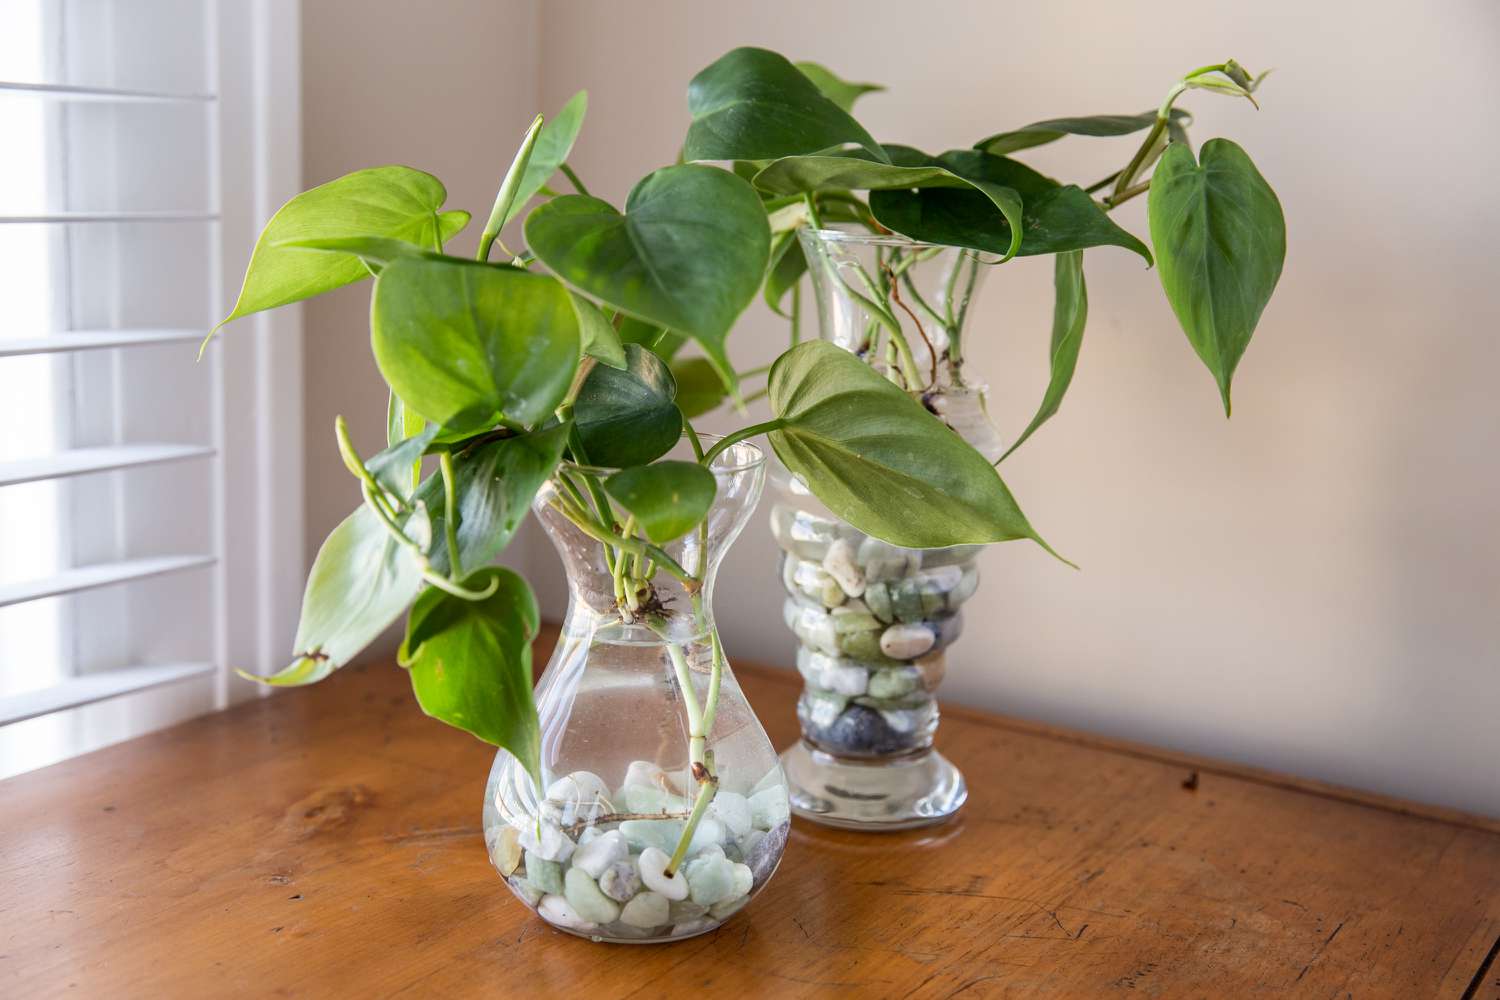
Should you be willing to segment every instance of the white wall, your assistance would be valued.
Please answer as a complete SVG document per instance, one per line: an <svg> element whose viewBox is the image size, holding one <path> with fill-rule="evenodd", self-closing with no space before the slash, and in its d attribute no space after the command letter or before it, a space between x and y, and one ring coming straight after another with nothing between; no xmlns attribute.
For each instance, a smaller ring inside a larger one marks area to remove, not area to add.
<svg viewBox="0 0 1500 1000"><path fill-rule="evenodd" d="M1021 542L985 554L985 581L950 661L949 699L1497 815L1500 811L1500 534L1491 521L1500 507L1500 417L1492 404L1500 294L1490 238L1500 220L1491 174L1500 154L1492 73L1500 54L1500 7L1483 0L1438 5L1262 3L1020 5L982 2L821 4L776 0L750 5L582 0L541 8L539 60L520 52L499 60L461 37L434 65L407 66L389 56L407 29L396 22L378 47L346 37L347 20L307 4L308 181L401 155L446 177L462 204L482 212L498 163L534 110L554 111L576 88L589 88L592 107L573 162L595 193L620 202L634 178L673 159L686 124L685 81L732 46L758 43L891 88L860 106L876 137L939 150L1044 116L1147 110L1186 69L1232 56L1254 69L1277 67L1261 94L1264 111L1209 94L1189 96L1196 142L1224 134L1245 145L1284 200L1290 235L1286 274L1237 377L1233 422L1219 415L1213 383L1185 343L1151 273L1124 250L1089 253L1091 314L1078 376L1061 413L1003 468L1034 524L1084 569L1075 573ZM973 323L972 370L989 374L1000 427L1012 434L1027 421L1044 385L1051 270L1044 261L1015 261L991 277ZM732 554L716 599L731 655L787 662L793 645L780 626L773 546L761 518ZM309 476L337 466L319 413L333 414L316 371L368 379L362 296L357 303L309 310ZM1072 140L1024 155L1043 170L1088 183L1123 164L1128 143ZM768 360L782 347L783 329L757 305L731 341L742 367ZM489 5L443 0L423 17L454 21L428 39L487 24ZM554 559L534 547L526 554L551 615L562 612ZM1143 198L1118 213L1126 227L1145 234ZM329 66L312 65L315 35L342 54ZM481 108L498 131L480 138L463 134Z"/></svg>

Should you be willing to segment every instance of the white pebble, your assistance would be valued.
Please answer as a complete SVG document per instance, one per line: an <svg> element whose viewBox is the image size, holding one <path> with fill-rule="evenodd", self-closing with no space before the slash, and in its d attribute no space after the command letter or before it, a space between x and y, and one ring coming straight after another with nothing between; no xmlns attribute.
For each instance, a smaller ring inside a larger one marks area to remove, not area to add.
<svg viewBox="0 0 1500 1000"><path fill-rule="evenodd" d="M580 845L572 856L572 866L585 872L592 878L598 879L610 865L627 857L629 853L629 845L624 835L617 830L612 830Z"/></svg>
<svg viewBox="0 0 1500 1000"><path fill-rule="evenodd" d="M573 853L575 845L556 823L545 820L526 821L520 826L518 838L520 846L545 860L556 861L564 861Z"/></svg>
<svg viewBox="0 0 1500 1000"><path fill-rule="evenodd" d="M665 775L661 767L651 761L637 760L629 763L623 783L624 786L663 787L666 781Z"/></svg>
<svg viewBox="0 0 1500 1000"><path fill-rule="evenodd" d="M709 807L710 812L726 827L731 835L737 838L747 833L752 828L752 813L747 796L722 790L717 792Z"/></svg>
<svg viewBox="0 0 1500 1000"><path fill-rule="evenodd" d="M850 697L862 696L866 691L869 679L868 671L862 667L839 665L830 659L830 663L824 667L819 676L819 687Z"/></svg>
<svg viewBox="0 0 1500 1000"><path fill-rule="evenodd" d="M777 784L767 788L751 796L749 800L752 810L753 822L756 827L768 830L777 826L789 818L789 803L785 786Z"/></svg>
<svg viewBox="0 0 1500 1000"><path fill-rule="evenodd" d="M863 573L856 562L854 546L846 539L840 538L831 544L822 562L822 567L837 583L846 595L857 598L863 594L866 585Z"/></svg>
<svg viewBox="0 0 1500 1000"><path fill-rule="evenodd" d="M936 637L932 630L920 624L896 624L887 628L881 635L880 646L882 652L893 659L906 660L916 658L929 651L935 645Z"/></svg>
<svg viewBox="0 0 1500 1000"><path fill-rule="evenodd" d="M718 820L708 816L703 816L700 820L689 843L689 854L694 854L718 845L725 839L725 825Z"/></svg>
<svg viewBox="0 0 1500 1000"><path fill-rule="evenodd" d="M655 848L647 847L638 860L638 866L643 883L651 891L660 895L668 900L681 900L688 897L688 883L680 870L670 877L664 873L671 859L665 852Z"/></svg>
<svg viewBox="0 0 1500 1000"><path fill-rule="evenodd" d="M608 798L609 790L604 781L594 773L586 771L576 771L553 782L547 789L547 798L561 802L587 803Z"/></svg>
<svg viewBox="0 0 1500 1000"><path fill-rule="evenodd" d="M619 920L625 924L640 928L652 928L662 925L669 919L669 903L667 898L655 892L647 890L639 893L624 905Z"/></svg>
<svg viewBox="0 0 1500 1000"><path fill-rule="evenodd" d="M583 919L562 895L548 895L542 898L537 911L548 922L575 930L588 932L596 929L598 925Z"/></svg>

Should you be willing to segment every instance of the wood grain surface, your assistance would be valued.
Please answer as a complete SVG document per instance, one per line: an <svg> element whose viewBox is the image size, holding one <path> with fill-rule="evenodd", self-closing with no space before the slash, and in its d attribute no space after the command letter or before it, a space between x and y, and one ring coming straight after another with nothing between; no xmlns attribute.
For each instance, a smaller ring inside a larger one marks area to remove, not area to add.
<svg viewBox="0 0 1500 1000"><path fill-rule="evenodd" d="M873 835L827 830L798 821L780 870L757 900L716 932L672 946L597 945L551 930L511 896L487 861L478 819L491 750L420 715L397 667L353 667L314 689L283 694L0 783L0 997L635 997L1151 997L1500 998L1500 824L964 710L946 713L938 744L968 774L972 797L958 821L930 831ZM795 674L740 665L735 672L778 746L794 738Z"/></svg>

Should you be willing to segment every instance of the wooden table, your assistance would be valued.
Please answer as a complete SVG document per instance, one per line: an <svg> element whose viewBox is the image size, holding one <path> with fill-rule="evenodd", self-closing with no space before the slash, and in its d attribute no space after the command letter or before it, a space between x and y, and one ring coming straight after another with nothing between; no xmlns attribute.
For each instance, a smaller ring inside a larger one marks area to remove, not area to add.
<svg viewBox="0 0 1500 1000"><path fill-rule="evenodd" d="M0 997L422 996L575 997L920 997L1056 996L1493 998L1500 995L1500 824L963 710L947 711L938 742L971 779L971 800L958 821L933 830L875 835L827 830L797 821L781 868L761 897L716 932L672 946L595 945L552 930L513 899L489 864L478 823L491 750L420 715L397 667L351 668L315 689L284 694L0 783ZM795 674L742 666L737 675L779 746L794 738Z"/></svg>

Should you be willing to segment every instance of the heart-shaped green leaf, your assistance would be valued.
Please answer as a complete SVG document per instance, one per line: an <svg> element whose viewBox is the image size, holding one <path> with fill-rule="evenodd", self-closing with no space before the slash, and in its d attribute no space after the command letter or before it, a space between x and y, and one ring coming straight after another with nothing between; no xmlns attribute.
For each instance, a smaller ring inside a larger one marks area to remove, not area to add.
<svg viewBox="0 0 1500 1000"><path fill-rule="evenodd" d="M566 282L633 316L695 338L728 381L734 377L723 346L727 331L758 291L768 258L770 234L760 199L746 182L727 171L699 164L658 169L638 183L628 197L624 215L600 199L578 195L560 196L534 210L526 221L526 239L536 256Z"/></svg>
<svg viewBox="0 0 1500 1000"><path fill-rule="evenodd" d="M408 669L416 699L426 714L511 752L540 785L540 729L532 694L531 644L539 628L539 612L531 589L519 575L504 567L487 567L469 574L462 583L467 590L483 591L494 585L495 592L481 601L466 600L432 587L424 591L413 606L398 661Z"/></svg>
<svg viewBox="0 0 1500 1000"><path fill-rule="evenodd" d="M815 62L799 61L793 65L814 84L823 95L845 112L851 112L854 104L860 97L868 93L884 91L885 86L866 83L854 83L843 80L825 67Z"/></svg>
<svg viewBox="0 0 1500 1000"><path fill-rule="evenodd" d="M1006 246L1002 252L1006 261L1021 248L1022 198L1018 192L1004 183L980 176L973 179L959 175L941 163L910 147L890 146L885 148L892 162L875 161L862 151L845 154L829 154L789 157L771 163L755 177L755 185L763 190L786 195L825 190L893 190L908 193L920 188L948 188L979 193L991 202L992 209L984 217L993 223L994 212L998 211L1005 226Z"/></svg>
<svg viewBox="0 0 1500 1000"><path fill-rule="evenodd" d="M619 334L595 304L582 296L571 293L579 324L582 352L612 367L621 368L625 367L625 355Z"/></svg>
<svg viewBox="0 0 1500 1000"><path fill-rule="evenodd" d="M586 91L580 91L567 102L556 116L545 122L537 138L519 185L501 224L502 227L520 215L529 200L541 190L568 158L579 133L587 110L588 98Z"/></svg>
<svg viewBox="0 0 1500 1000"><path fill-rule="evenodd" d="M552 474L560 461L570 428L566 423L512 437L485 442L459 452L454 459L458 518L457 539L463 567L472 568L486 565L503 551L522 522L538 489ZM436 474L425 480L415 496L431 514L434 542L430 559L434 570L447 575L451 566L446 545L443 480Z"/></svg>
<svg viewBox="0 0 1500 1000"><path fill-rule="evenodd" d="M234 309L215 329L247 314L303 300L369 276L370 272L356 257L310 253L289 245L300 241L358 237L387 237L436 250L469 222L467 211L439 212L447 193L439 179L405 166L386 166L354 172L295 196L276 212L260 235L247 268L244 283Z"/></svg>
<svg viewBox="0 0 1500 1000"><path fill-rule="evenodd" d="M555 279L516 268L445 259L405 258L386 265L377 279L371 311L372 339L376 361L386 381L409 408L452 431L491 425L497 413L522 424L535 424L549 416L567 393L580 356L578 322L568 291Z"/></svg>
<svg viewBox="0 0 1500 1000"><path fill-rule="evenodd" d="M1047 547L1026 520L1006 486L988 461L912 398L850 354L825 341L809 341L791 348L778 359L769 375L769 400L781 425L768 435L777 456L831 511L860 530L897 545L919 548L1030 538Z"/></svg>
<svg viewBox="0 0 1500 1000"><path fill-rule="evenodd" d="M1052 119L1030 124L1018 129L990 136L974 144L974 148L991 154L1000 155L1053 142L1067 135L1078 135L1096 137L1114 137L1126 135L1150 127L1156 119L1156 110L1150 110L1136 115L1101 115ZM1173 108L1170 113L1170 123L1184 128L1191 121L1191 116L1185 111Z"/></svg>
<svg viewBox="0 0 1500 1000"><path fill-rule="evenodd" d="M663 461L624 469L608 477L603 484L609 495L634 517L648 538L658 544L667 543L688 533L701 522L712 504L716 491L715 475L701 465L684 461Z"/></svg>
<svg viewBox="0 0 1500 1000"><path fill-rule="evenodd" d="M623 370L597 365L589 372L574 403L574 422L584 454L580 458L592 465L615 468L649 464L675 446L681 435L682 415L674 401L676 385L667 363L649 350L637 344L625 344L626 366Z"/></svg>
<svg viewBox="0 0 1500 1000"><path fill-rule="evenodd" d="M689 84L688 105L693 120L683 146L683 160L755 160L810 153L851 143L863 146L879 159L885 156L879 145L856 120L821 92L817 84L784 57L766 49L744 47L729 52L697 74Z"/></svg>
<svg viewBox="0 0 1500 1000"><path fill-rule="evenodd" d="M422 571L416 552L394 540L380 519L366 506L359 507L328 535L317 555L307 581L295 644L297 660L271 676L241 675L276 686L299 686L322 680L373 642L409 606L421 587ZM430 526L423 508L417 508L404 526L408 536L424 546L430 543Z"/></svg>
<svg viewBox="0 0 1500 1000"><path fill-rule="evenodd" d="M1074 375L1087 316L1087 294L1082 265L1083 251L1070 251L1056 255L1054 266L1055 301L1050 347L1050 379L1042 401L1031 422L1001 457L1001 462L1018 448L1044 423L1057 412Z"/></svg>
<svg viewBox="0 0 1500 1000"><path fill-rule="evenodd" d="M1278 198L1242 149L1227 139L1212 139L1203 145L1200 162L1195 162L1190 148L1174 143L1167 148L1151 179L1148 212L1152 241L1157 250L1162 287L1190 343L1215 377L1228 415L1232 375L1279 280L1286 252L1286 226Z"/></svg>
<svg viewBox="0 0 1500 1000"><path fill-rule="evenodd" d="M1000 186L1015 191L1023 202L1019 256L1047 254L1103 245L1116 245L1134 251L1151 263L1151 253L1139 239L1117 226L1087 194L1074 185L1062 186L1016 161L973 150L947 152L935 160L926 157L926 166L934 162L972 183ZM883 225L912 239L1004 254L1011 248L1015 236L1011 223L991 199L978 191L938 188L873 191L869 199L872 212ZM893 160L903 165L919 165L920 152L891 147Z"/></svg>

